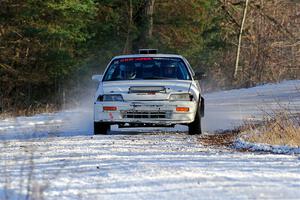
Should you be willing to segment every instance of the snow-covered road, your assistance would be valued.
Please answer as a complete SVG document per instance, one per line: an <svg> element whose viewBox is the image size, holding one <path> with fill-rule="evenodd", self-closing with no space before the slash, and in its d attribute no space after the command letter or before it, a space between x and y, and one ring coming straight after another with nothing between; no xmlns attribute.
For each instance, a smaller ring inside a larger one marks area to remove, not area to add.
<svg viewBox="0 0 300 200"><path fill-rule="evenodd" d="M201 142L203 136L187 136L185 127L178 126L174 129L130 129L120 131L114 127L109 136L92 136L91 112L85 110L71 110L53 114L46 114L29 117L22 117L0 121L0 199L26 199L26 191L31 190L37 199L177 199L300 199L300 155L279 155L258 153L240 152L220 147L204 146ZM282 106L287 107L296 113L300 107L300 81L290 81L275 85L267 85L254 88L221 92L206 95L207 111L203 125L208 135L219 129L230 129L242 123L244 119L254 118L259 119L262 113Z"/></svg>

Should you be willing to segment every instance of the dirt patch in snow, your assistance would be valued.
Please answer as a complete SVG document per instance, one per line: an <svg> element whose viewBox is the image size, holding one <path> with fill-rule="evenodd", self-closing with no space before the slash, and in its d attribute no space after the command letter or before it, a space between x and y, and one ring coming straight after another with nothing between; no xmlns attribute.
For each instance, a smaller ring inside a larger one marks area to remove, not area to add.
<svg viewBox="0 0 300 200"><path fill-rule="evenodd" d="M199 137L199 142L204 146L216 147L220 147L224 148L224 147L228 148L232 148L233 145L237 137L241 131L239 130L241 129L237 129L233 130L228 130L220 132L218 132L214 134L205 135L201 135L201 137Z"/></svg>

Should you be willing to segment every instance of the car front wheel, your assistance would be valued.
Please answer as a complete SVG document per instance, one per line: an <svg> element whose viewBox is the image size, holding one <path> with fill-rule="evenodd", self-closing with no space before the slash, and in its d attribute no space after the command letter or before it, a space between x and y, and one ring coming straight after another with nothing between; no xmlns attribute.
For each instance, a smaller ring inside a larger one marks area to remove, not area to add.
<svg viewBox="0 0 300 200"><path fill-rule="evenodd" d="M192 135L202 134L201 123L201 116L200 109L198 109L196 113L196 114L195 118L193 122L189 124L188 125L189 134Z"/></svg>
<svg viewBox="0 0 300 200"><path fill-rule="evenodd" d="M110 128L110 125L106 123L100 122L94 122L94 134L97 135L106 135L108 132Z"/></svg>

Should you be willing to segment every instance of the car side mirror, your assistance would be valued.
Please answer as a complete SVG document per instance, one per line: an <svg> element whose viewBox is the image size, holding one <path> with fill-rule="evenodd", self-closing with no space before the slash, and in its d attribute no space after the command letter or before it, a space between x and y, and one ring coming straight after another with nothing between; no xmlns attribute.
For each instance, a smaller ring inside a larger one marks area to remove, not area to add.
<svg viewBox="0 0 300 200"><path fill-rule="evenodd" d="M197 80L201 80L207 77L207 75L203 72L195 72L194 79Z"/></svg>
<svg viewBox="0 0 300 200"><path fill-rule="evenodd" d="M93 81L101 82L103 78L103 75L93 75L92 78Z"/></svg>

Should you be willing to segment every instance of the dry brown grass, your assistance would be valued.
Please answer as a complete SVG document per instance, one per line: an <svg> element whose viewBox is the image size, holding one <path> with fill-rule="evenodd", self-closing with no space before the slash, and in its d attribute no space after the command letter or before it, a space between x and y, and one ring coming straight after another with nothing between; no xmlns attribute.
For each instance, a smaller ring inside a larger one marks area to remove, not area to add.
<svg viewBox="0 0 300 200"><path fill-rule="evenodd" d="M289 112L284 111L279 113L274 113L274 115L269 115L264 118L264 122L259 125L254 125L248 124L249 129L251 133L242 136L243 139L249 142L256 143L261 143L273 145L286 145L294 147L300 147L300 115L294 115Z"/></svg>
<svg viewBox="0 0 300 200"><path fill-rule="evenodd" d="M0 112L0 119L3 119L11 117L22 116L31 116L42 113L51 113L56 111L59 109L58 106L50 104L46 104L48 105L32 106L27 107L29 108L21 109L14 109L3 112Z"/></svg>

